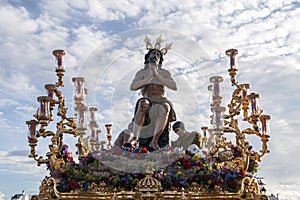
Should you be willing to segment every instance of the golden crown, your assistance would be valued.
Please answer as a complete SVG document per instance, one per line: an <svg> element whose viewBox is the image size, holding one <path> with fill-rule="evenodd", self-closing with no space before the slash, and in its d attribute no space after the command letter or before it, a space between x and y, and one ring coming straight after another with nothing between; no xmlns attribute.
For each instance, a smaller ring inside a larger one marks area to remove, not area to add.
<svg viewBox="0 0 300 200"><path fill-rule="evenodd" d="M162 52L164 56L165 55L166 55L169 49L170 51L172 44L173 43L167 44L166 44L164 48L161 48L161 42L163 41L161 37L161 34L156 40L156 44L155 42L154 48L151 43L151 39L146 35L145 39L144 40L146 44L146 48L147 50L156 49Z"/></svg>

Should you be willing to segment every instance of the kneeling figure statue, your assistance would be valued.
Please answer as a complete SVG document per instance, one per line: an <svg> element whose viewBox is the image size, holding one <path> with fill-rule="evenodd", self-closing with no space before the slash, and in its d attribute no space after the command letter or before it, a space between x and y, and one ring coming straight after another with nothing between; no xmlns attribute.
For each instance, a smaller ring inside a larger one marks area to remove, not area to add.
<svg viewBox="0 0 300 200"><path fill-rule="evenodd" d="M175 121L176 119L176 115L171 102L165 97L166 87L172 90L177 90L177 86L175 82L172 78L170 72L162 68L163 56L170 49L170 45L165 45L167 46L160 51L160 43L161 39L159 38L156 43L154 48L150 48L148 53L145 56L144 68L137 72L134 79L131 84L130 89L134 91L140 90L143 97L138 100L135 107L134 116L133 137L129 139L129 142L137 141L140 146L149 148L153 150L169 145L170 141L169 136L170 122Z"/></svg>

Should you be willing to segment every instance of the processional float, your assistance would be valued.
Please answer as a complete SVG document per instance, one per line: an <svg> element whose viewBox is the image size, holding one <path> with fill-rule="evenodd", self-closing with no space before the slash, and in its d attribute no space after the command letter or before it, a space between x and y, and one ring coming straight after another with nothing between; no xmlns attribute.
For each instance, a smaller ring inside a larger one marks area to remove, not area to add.
<svg viewBox="0 0 300 200"><path fill-rule="evenodd" d="M44 178L39 189L39 193L31 198L40 200L49 199L268 199L264 193L265 189L260 179L254 176L258 169L258 165L264 155L268 153L269 131L268 123L270 116L265 114L258 103L260 95L255 93L249 93L250 85L238 83L236 79L238 71L236 61L237 49L228 49L225 54L229 57L229 74L233 90L231 100L226 108L222 106L222 98L220 90L223 80L222 76L214 76L210 78L210 84L208 88L212 95L211 112L210 119L211 123L210 127L202 127L203 145L203 150L194 145L186 151L176 148L166 147L150 153L144 149L128 149L128 147L116 147L112 145L112 124L105 124L107 141L100 141L98 136L101 132L95 116L98 109L94 107L88 107L85 102L86 90L84 77L74 77L72 80L75 86L74 92L75 112L75 117L69 117L67 113L68 109L65 104L65 98L62 93L61 89L64 85L63 78L65 71L63 60L66 53L63 49L52 51L57 63L56 70L57 82L53 84L45 84L47 96L39 96L37 99L39 106L31 121L25 121L28 126L28 140L30 148L30 157L36 161L38 166L45 164L50 172L49 176ZM64 141L64 136L69 133L78 139L76 146L79 161L74 161L72 155ZM38 155L36 149L38 142L43 138L50 138L49 151L43 156ZM105 163L124 165L133 162L137 169L127 172L113 169ZM261 151L255 151L247 140L247 135L257 136L261 141ZM235 134L235 142L227 141L225 133ZM47 130L50 124L56 122L56 131ZM164 163L163 167L157 164L158 159ZM162 38L159 38L156 44L160 44Z"/></svg>

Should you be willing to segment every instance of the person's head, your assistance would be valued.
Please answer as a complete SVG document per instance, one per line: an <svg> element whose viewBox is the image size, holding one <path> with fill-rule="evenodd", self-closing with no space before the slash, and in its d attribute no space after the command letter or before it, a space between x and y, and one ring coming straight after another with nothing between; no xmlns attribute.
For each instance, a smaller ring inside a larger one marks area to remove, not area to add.
<svg viewBox="0 0 300 200"><path fill-rule="evenodd" d="M161 51L157 49L152 49L150 50L149 50L147 54L145 56L145 62L144 62L145 64L150 63L154 63L159 64L161 65L163 61L163 55Z"/></svg>
<svg viewBox="0 0 300 200"><path fill-rule="evenodd" d="M174 123L172 127L174 132L178 135L180 136L184 136L186 133L185 126L184 128L184 123L180 121L178 121Z"/></svg>

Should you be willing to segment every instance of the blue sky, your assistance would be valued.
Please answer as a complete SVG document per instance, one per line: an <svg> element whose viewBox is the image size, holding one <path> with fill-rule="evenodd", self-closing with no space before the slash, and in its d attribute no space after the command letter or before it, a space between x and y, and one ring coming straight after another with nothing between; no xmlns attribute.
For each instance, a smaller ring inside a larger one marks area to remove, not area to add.
<svg viewBox="0 0 300 200"><path fill-rule="evenodd" d="M28 158L29 151L25 121L30 120L38 105L35 97L45 94L44 84L55 82L53 50L64 49L68 52L65 61L67 71L65 77L65 86L63 90L70 115L73 115L72 84L71 77L82 76L86 78L89 91L88 104L99 108L97 115L98 122L104 133L104 123L113 122L113 135L116 136L121 129L126 128L137 94L129 91L129 84L135 72L143 66L143 55L145 51L143 39L147 33L154 40L160 33L166 42L173 42L173 49L166 55L165 68L171 71L179 87L177 94L169 91L168 96L173 101L179 118L187 123L187 129L194 130L209 123L209 95L207 91L208 78L213 75L224 75L224 96L226 105L230 97L230 90L226 66L228 61L224 53L227 48L239 48L238 62L239 66L238 82L251 83L251 90L261 94L260 103L266 113L272 115L270 148L271 152L263 158L258 176L263 176L268 193L280 193L280 199L299 199L300 162L298 158L300 142L299 128L300 110L299 102L300 52L299 46L300 34L299 18L300 12L298 1L281 0L251 1L214 0L203 2L194 0L183 3L179 0L169 1L116 1L106 0L102 1L90 0L77 1L57 0L48 1L44 0L0 0L0 81L0 199L9 199L14 194L23 190L27 193L36 194L42 179L47 173L44 166L37 167L35 162ZM39 153L47 152L48 141L40 140ZM72 144L72 137L66 139ZM257 141L254 145L260 147Z"/></svg>

